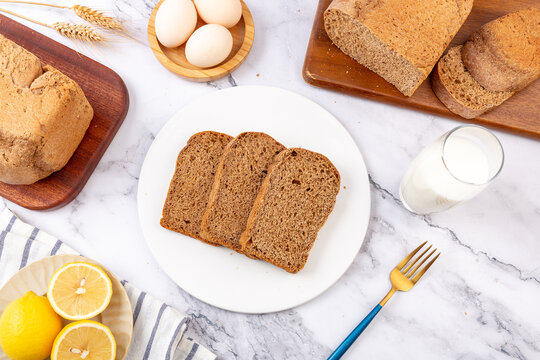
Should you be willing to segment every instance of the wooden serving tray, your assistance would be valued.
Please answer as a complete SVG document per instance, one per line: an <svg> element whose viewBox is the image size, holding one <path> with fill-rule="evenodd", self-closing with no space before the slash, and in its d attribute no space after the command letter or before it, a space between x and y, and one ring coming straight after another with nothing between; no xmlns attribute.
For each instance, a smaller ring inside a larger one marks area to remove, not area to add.
<svg viewBox="0 0 540 360"><path fill-rule="evenodd" d="M82 141L73 156L64 168L48 177L31 185L11 185L0 182L0 195L6 199L29 209L41 210L62 207L75 198L83 188L123 121L128 111L129 101L127 89L123 81L114 71L75 51L37 32L4 16L0 15L0 34L13 41L38 56L43 63L51 65L76 81L81 87L94 110L94 116Z"/></svg>
<svg viewBox="0 0 540 360"><path fill-rule="evenodd" d="M370 98L377 101L408 107L456 119L515 132L522 135L540 138L540 80L536 81L501 105L490 112L483 114L472 120L466 120L450 112L438 99L432 91L429 78L422 84L410 98L405 97L393 86L377 75L347 56L332 44L324 29L323 14L332 0L320 0L307 50L303 71L303 76L306 82L312 85L340 91L353 95ZM538 0L475 0L472 12L452 42L450 47L463 43L469 38L470 34L487 22L510 12L534 5L538 6Z"/></svg>

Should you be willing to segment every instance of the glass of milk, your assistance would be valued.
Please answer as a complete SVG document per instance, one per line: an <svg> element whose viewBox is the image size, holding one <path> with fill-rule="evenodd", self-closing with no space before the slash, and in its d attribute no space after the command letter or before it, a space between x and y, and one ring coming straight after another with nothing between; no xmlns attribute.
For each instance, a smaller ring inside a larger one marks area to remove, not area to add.
<svg viewBox="0 0 540 360"><path fill-rule="evenodd" d="M504 154L502 146L497 137L485 128L473 125L462 125L441 136L438 140L421 151L413 161L402 180L399 191L402 202L407 209L418 214L426 214L443 211L472 198L482 191L501 171L504 161Z"/></svg>

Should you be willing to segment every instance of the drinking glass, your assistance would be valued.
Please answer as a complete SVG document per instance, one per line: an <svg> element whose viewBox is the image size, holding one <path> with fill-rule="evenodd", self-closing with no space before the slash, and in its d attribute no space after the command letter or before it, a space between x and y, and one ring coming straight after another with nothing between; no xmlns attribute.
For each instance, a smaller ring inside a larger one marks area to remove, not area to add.
<svg viewBox="0 0 540 360"><path fill-rule="evenodd" d="M493 133L483 127L474 125L462 125L442 135L438 140L421 151L412 162L400 185L399 193L402 202L407 209L418 214L426 214L443 211L472 198L486 188L489 184L501 171L504 161L504 153L501 143Z"/></svg>

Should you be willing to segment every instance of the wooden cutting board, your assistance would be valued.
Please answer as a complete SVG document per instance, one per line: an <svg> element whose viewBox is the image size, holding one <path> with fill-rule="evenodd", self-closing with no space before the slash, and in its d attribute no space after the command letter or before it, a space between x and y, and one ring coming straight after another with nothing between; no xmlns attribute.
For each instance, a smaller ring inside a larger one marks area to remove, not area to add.
<svg viewBox="0 0 540 360"><path fill-rule="evenodd" d="M82 141L73 156L64 168L48 177L31 185L11 185L0 182L0 195L6 199L29 209L43 210L57 208L67 204L77 196L84 186L122 123L128 111L129 101L127 89L123 81L115 72L101 64L37 32L4 16L0 15L0 34L13 41L38 56L42 62L53 66L77 82L84 92L94 110L94 116Z"/></svg>
<svg viewBox="0 0 540 360"><path fill-rule="evenodd" d="M431 89L429 78L416 90L412 97L408 98L403 95L393 86L377 75L353 60L334 46L324 30L323 14L332 0L320 0L316 14L304 64L303 74L305 81L312 85L340 91L357 96L369 98L378 101L412 108L464 121L471 122L504 130L512 131L522 135L540 138L540 79L512 97L499 107L472 120L466 120L452 113L440 102ZM539 6L539 0L475 0L472 12L452 42L450 47L464 43L474 31L487 22L510 12L534 5Z"/></svg>

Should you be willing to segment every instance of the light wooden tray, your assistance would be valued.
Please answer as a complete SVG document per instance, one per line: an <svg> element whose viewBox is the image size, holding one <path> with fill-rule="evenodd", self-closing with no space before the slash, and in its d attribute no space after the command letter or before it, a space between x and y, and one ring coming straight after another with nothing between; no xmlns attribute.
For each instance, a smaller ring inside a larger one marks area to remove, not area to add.
<svg viewBox="0 0 540 360"><path fill-rule="evenodd" d="M159 7L165 0L160 0L154 8L150 17L148 25L148 38L152 51L161 64L174 73L188 80L199 82L205 82L219 79L229 74L242 64L250 51L254 38L254 22L250 11L246 4L242 1L242 10L243 14L238 24L229 29L233 37L233 48L229 57L220 64L214 67L202 69L194 66L189 63L185 56L185 44L175 48L167 48L161 45L157 39L155 32L155 18ZM198 17L197 28L207 24Z"/></svg>
<svg viewBox="0 0 540 360"><path fill-rule="evenodd" d="M410 98L405 97L393 86L377 75L347 56L332 44L324 29L323 14L332 0L320 0L316 14L312 32L305 59L303 74L305 81L312 85L318 86L373 100L411 108L464 121L471 122L514 132L524 135L540 138L540 79L513 96L499 107L472 120L466 120L450 112L438 99L432 91L429 78L422 84ZM539 4L539 0L475 0L472 12L452 42L450 47L464 43L472 33L484 24L507 13Z"/></svg>
<svg viewBox="0 0 540 360"><path fill-rule="evenodd" d="M114 336L117 345L116 360L122 360L126 357L131 340L133 328L133 321L131 305L127 294L125 290L118 279L99 264L92 260L80 256L72 255L56 255L41 259L25 267L16 273L0 290L0 316L8 304L21 297L29 291L32 291L41 296L46 294L49 281L57 270L62 266L68 263L75 262L87 262L102 267L110 278L112 282L113 294L109 305L105 311L93 319L109 327ZM8 358L0 348L0 360L8 360ZM64 325L70 321L65 320Z"/></svg>

